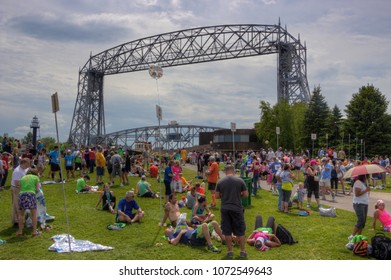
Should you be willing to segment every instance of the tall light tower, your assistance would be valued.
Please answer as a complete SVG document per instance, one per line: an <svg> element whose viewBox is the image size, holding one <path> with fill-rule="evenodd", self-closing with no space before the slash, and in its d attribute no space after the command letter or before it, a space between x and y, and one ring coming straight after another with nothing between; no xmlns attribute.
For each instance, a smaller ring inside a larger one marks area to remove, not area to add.
<svg viewBox="0 0 391 280"><path fill-rule="evenodd" d="M38 119L36 116L34 116L30 125L30 127L33 131L32 144L32 146L35 154L36 149L37 137L37 132L40 127Z"/></svg>

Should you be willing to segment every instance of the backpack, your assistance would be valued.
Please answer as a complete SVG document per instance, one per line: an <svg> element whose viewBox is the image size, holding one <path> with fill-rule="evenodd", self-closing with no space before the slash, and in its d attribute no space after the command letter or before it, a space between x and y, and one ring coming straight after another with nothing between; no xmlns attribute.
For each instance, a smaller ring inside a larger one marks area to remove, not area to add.
<svg viewBox="0 0 391 280"><path fill-rule="evenodd" d="M381 232L378 232L371 240L372 249L372 253L371 256L377 259L382 260L391 260L391 239L385 236L385 234Z"/></svg>
<svg viewBox="0 0 391 280"><path fill-rule="evenodd" d="M359 256L364 257L368 257L368 241L363 239L358 242L356 242L354 243L352 253Z"/></svg>
<svg viewBox="0 0 391 280"><path fill-rule="evenodd" d="M294 240L292 234L285 228L280 224L279 224L276 229L276 237L280 240L281 244L287 244L292 245L295 243L297 243L298 242Z"/></svg>

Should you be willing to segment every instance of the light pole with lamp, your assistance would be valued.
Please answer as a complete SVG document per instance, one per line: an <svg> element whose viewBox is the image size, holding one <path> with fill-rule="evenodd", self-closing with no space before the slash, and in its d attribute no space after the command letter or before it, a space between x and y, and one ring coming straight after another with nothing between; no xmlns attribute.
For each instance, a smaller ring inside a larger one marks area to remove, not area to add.
<svg viewBox="0 0 391 280"><path fill-rule="evenodd" d="M278 139L280 132L280 127L276 127L277 142L277 146L276 151L277 151L279 147L279 143Z"/></svg>
<svg viewBox="0 0 391 280"><path fill-rule="evenodd" d="M314 146L314 141L316 140L317 136L315 133L312 133L311 136L312 143L312 147L311 158L313 158Z"/></svg>

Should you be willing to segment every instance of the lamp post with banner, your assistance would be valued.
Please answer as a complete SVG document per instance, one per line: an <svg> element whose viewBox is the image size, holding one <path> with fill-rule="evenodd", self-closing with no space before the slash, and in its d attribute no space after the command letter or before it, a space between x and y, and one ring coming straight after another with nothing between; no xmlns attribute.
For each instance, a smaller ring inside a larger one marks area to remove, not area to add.
<svg viewBox="0 0 391 280"><path fill-rule="evenodd" d="M317 134L313 133L311 134L312 146L311 158L313 158L314 146L314 141L316 140L317 136Z"/></svg>
<svg viewBox="0 0 391 280"><path fill-rule="evenodd" d="M278 138L280 134L280 127L276 127L277 142L277 145L276 150L278 150L279 144L279 140L278 142L279 139Z"/></svg>
<svg viewBox="0 0 391 280"><path fill-rule="evenodd" d="M233 152L233 165L235 166L236 161L235 154L235 146L234 133L236 130L236 123L232 122L231 123L232 138Z"/></svg>

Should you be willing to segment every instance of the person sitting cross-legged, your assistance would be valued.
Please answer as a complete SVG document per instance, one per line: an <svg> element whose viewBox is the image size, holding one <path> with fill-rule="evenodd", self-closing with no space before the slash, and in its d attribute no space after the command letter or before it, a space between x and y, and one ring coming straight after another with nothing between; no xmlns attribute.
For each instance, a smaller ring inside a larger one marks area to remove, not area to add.
<svg viewBox="0 0 391 280"><path fill-rule="evenodd" d="M156 198L158 197L156 193L154 193L151 189L151 185L150 183L146 181L146 176L142 174L141 179L137 184L138 188L138 195L141 197L149 197Z"/></svg>
<svg viewBox="0 0 391 280"><path fill-rule="evenodd" d="M132 191L127 191L125 197L119 201L117 211L116 222L124 222L130 224L137 222L138 222L143 218L144 214L144 212L137 203L134 199L134 192ZM133 214L133 209L137 211Z"/></svg>
<svg viewBox="0 0 391 280"><path fill-rule="evenodd" d="M191 224L195 226L212 221L214 219L214 215L209 209L207 205L207 200L205 196L199 196L192 210L192 215Z"/></svg>
<svg viewBox="0 0 391 280"><path fill-rule="evenodd" d="M78 179L76 185L76 189L77 193L89 192L91 188L87 183L90 179L91 178L87 175L84 175L84 177Z"/></svg>
<svg viewBox="0 0 391 280"><path fill-rule="evenodd" d="M113 191L110 190L110 186L107 182L106 184L105 182L103 190L100 194L99 200L98 201L96 205L96 210L101 202L102 202L102 210L106 210L111 212L113 214L115 213L114 209L115 209L116 202L116 198L114 195Z"/></svg>
<svg viewBox="0 0 391 280"><path fill-rule="evenodd" d="M222 251L212 244L211 233L214 230L221 239L226 240L222 234L220 227L216 221L211 221L213 222L203 224L195 229L191 227L187 227L186 229L175 229L171 227L165 230L165 235L168 239L169 243L173 245L180 243L193 246L202 246L206 244L208 245L208 251L218 253Z"/></svg>

